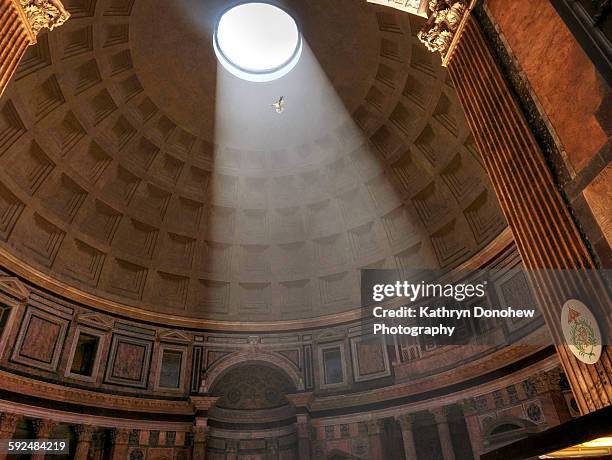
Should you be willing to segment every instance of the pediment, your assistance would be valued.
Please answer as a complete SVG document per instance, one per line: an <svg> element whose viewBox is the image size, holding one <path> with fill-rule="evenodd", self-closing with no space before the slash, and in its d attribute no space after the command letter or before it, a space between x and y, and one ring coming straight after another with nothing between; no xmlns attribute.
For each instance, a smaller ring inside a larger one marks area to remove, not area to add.
<svg viewBox="0 0 612 460"><path fill-rule="evenodd" d="M12 277L2 276L0 279L0 291L20 301L25 301L29 298L30 293L29 289L16 277Z"/></svg>

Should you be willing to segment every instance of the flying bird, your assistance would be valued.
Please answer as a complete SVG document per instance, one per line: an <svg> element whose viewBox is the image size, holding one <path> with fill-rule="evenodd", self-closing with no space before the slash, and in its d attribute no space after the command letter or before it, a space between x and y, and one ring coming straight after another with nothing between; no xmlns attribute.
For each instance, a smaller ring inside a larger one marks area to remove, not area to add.
<svg viewBox="0 0 612 460"><path fill-rule="evenodd" d="M279 114L283 113L285 108L284 100L284 96L281 96L279 100L276 102L272 104L272 106L276 111Z"/></svg>

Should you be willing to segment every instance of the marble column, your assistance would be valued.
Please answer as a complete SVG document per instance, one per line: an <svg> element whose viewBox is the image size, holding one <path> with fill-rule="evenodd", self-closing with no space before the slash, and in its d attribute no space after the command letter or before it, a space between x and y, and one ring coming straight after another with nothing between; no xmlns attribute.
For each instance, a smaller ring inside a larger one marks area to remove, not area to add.
<svg viewBox="0 0 612 460"><path fill-rule="evenodd" d="M405 459L408 460L417 460L417 455L416 446L414 438L414 430L415 418L413 414L404 414L396 418L399 424L401 429L403 442Z"/></svg>
<svg viewBox="0 0 612 460"><path fill-rule="evenodd" d="M195 426L192 431L193 435L193 459L200 459L204 460L206 456L206 450L208 431L208 426Z"/></svg>
<svg viewBox="0 0 612 460"><path fill-rule="evenodd" d="M299 414L297 417L296 430L298 438L298 460L311 460L310 438L310 434L311 428L309 418L308 416Z"/></svg>
<svg viewBox="0 0 612 460"><path fill-rule="evenodd" d="M126 460L128 455L129 439L130 429L117 429L112 430L111 435L112 445L111 456L111 460Z"/></svg>
<svg viewBox="0 0 612 460"><path fill-rule="evenodd" d="M15 71L28 46L36 43L36 35L44 28L52 29L64 23L70 15L58 0L49 1L23 0L0 0L0 96L3 92Z"/></svg>
<svg viewBox="0 0 612 460"><path fill-rule="evenodd" d="M12 439L16 430L17 424L21 418L21 416L16 414L3 412L5 413L0 414L0 439L8 440ZM4 460L7 458L7 454L0 452L0 460Z"/></svg>
<svg viewBox="0 0 612 460"><path fill-rule="evenodd" d="M448 418L449 415L448 408L444 407L436 409L430 411L433 415L437 426L438 434L442 452L443 460L455 460L455 456L450 429Z"/></svg>
<svg viewBox="0 0 612 460"><path fill-rule="evenodd" d="M45 419L38 419L33 422L34 430L36 435L36 439L42 441L50 439L52 435L53 430L57 424L57 422L51 420ZM45 454L43 450L42 452L34 453L30 456L32 460L40 460L45 458Z"/></svg>
<svg viewBox="0 0 612 460"><path fill-rule="evenodd" d="M588 413L612 404L612 350L605 345L599 363L588 365L580 362L564 344L560 316L562 307L569 298L589 299L589 306L597 318L604 337L612 330L609 307L611 303L606 287L596 276L585 277L584 282L564 276L562 270L577 270L580 274L596 267L575 223L555 184L544 156L512 92L500 71L475 17L471 14L464 17L464 25L445 59L451 77L502 210L512 231L525 268L529 271L539 308L555 341L558 355L582 413Z"/></svg>
<svg viewBox="0 0 612 460"><path fill-rule="evenodd" d="M88 460L89 456L89 452L93 438L96 428L92 426L86 425L79 425L74 428L77 438L77 442L75 452L74 460Z"/></svg>

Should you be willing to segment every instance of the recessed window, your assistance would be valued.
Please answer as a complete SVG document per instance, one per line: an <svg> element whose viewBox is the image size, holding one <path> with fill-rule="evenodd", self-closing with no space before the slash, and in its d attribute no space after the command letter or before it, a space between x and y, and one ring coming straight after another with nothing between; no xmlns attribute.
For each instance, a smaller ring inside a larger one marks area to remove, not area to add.
<svg viewBox="0 0 612 460"><path fill-rule="evenodd" d="M302 40L297 23L291 15L281 8L267 3L253 2L238 5L228 10L220 17L215 30L213 42L215 52L219 61L230 73L244 80L256 82L267 82L280 78L292 70L298 62L302 51Z"/></svg>
<svg viewBox="0 0 612 460"><path fill-rule="evenodd" d="M160 371L159 386L163 388L169 388L176 389L180 387L180 380L183 352L172 350L164 350L162 356L161 369Z"/></svg>
<svg viewBox="0 0 612 460"><path fill-rule="evenodd" d="M99 339L97 336L81 333L79 335L75 350L70 373L85 376L92 376L94 367L95 359L98 347Z"/></svg>
<svg viewBox="0 0 612 460"><path fill-rule="evenodd" d="M327 350L323 351L324 371L324 380L325 384L339 384L343 382L342 356L339 348L336 348Z"/></svg>

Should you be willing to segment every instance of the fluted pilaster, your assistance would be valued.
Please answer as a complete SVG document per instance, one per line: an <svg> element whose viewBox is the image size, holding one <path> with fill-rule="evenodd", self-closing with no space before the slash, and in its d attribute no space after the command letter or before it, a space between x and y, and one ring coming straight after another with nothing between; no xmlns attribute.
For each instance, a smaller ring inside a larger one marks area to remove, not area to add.
<svg viewBox="0 0 612 460"><path fill-rule="evenodd" d="M310 439L311 427L310 422L308 416L304 415L298 415L297 417L296 430L298 438L298 460L308 460L311 458Z"/></svg>
<svg viewBox="0 0 612 460"><path fill-rule="evenodd" d="M193 428L193 459L205 459L206 455L206 450L208 431L208 427L198 425Z"/></svg>
<svg viewBox="0 0 612 460"><path fill-rule="evenodd" d="M0 0L0 96L4 92L28 46L36 43L36 36L43 28L52 29L63 24L70 16L59 0Z"/></svg>
<svg viewBox="0 0 612 460"><path fill-rule="evenodd" d="M84 425L80 425L75 427L75 431L77 439L77 444L76 444L74 460L88 460L89 456L89 452L93 438L96 428L92 426Z"/></svg>
<svg viewBox="0 0 612 460"><path fill-rule="evenodd" d="M23 11L16 0L0 0L0 95L1 95L14 73L18 65L28 46L35 42L35 38L32 32L27 25L25 15Z"/></svg>
<svg viewBox="0 0 612 460"><path fill-rule="evenodd" d="M130 429L114 429L111 433L112 446L111 457L112 460L124 460L127 458L128 450Z"/></svg>
<svg viewBox="0 0 612 460"><path fill-rule="evenodd" d="M563 277L561 270L589 270L595 267L587 248L554 182L544 157L522 113L487 46L484 36L475 18L470 16L454 48L448 67L487 171L514 237L526 269L530 270L538 304L556 343L558 355L569 380L581 411L585 413L610 405L612 401L612 358L609 347L604 347L600 361L594 365L587 365L577 360L563 343L561 325L561 308L568 299L577 297L591 299L590 307L598 318L604 336L611 330L609 313L610 301L606 289L599 279L588 277L584 283L578 283L571 277Z"/></svg>
<svg viewBox="0 0 612 460"><path fill-rule="evenodd" d="M46 440L51 438L54 429L57 424L55 421L46 419L39 419L34 421L33 425L37 440ZM41 460L45 458L45 451L34 453L30 456L32 460Z"/></svg>
<svg viewBox="0 0 612 460"><path fill-rule="evenodd" d="M9 413L4 412L0 414L0 439L8 440L12 439L17 427L18 423L21 418L21 416L17 414ZM7 458L7 454L0 452L0 460L4 460Z"/></svg>
<svg viewBox="0 0 612 460"><path fill-rule="evenodd" d="M382 441L381 436L383 429L383 425L381 420L372 420L367 423L367 429L369 440L370 450L370 454L372 458L380 458L382 455Z"/></svg>

